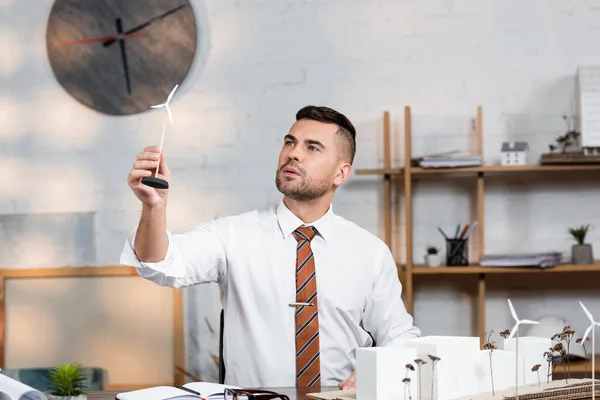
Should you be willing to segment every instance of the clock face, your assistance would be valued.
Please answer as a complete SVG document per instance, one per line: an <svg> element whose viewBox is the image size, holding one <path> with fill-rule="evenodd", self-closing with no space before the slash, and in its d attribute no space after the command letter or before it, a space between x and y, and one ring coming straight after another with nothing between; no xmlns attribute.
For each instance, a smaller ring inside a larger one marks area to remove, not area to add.
<svg viewBox="0 0 600 400"><path fill-rule="evenodd" d="M62 87L72 96L85 105L100 112L112 115L126 115L148 110L150 106L164 102L175 85L182 83L189 70L195 55L197 38L195 16L188 0L55 0L49 18L47 29L47 52L54 75Z"/></svg>

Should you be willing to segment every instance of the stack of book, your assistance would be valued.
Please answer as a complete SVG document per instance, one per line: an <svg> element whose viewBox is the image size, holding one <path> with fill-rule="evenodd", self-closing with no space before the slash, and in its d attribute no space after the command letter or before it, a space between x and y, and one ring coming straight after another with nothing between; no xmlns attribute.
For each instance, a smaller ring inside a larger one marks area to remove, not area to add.
<svg viewBox="0 0 600 400"><path fill-rule="evenodd" d="M483 256L480 265L484 267L537 267L541 268L554 267L562 262L562 254L559 252L544 252L540 253L512 253L488 255Z"/></svg>
<svg viewBox="0 0 600 400"><path fill-rule="evenodd" d="M478 155L464 154L445 154L443 155L428 156L422 157L419 161L419 166L426 168L450 168L467 167L480 166L482 163L482 157Z"/></svg>

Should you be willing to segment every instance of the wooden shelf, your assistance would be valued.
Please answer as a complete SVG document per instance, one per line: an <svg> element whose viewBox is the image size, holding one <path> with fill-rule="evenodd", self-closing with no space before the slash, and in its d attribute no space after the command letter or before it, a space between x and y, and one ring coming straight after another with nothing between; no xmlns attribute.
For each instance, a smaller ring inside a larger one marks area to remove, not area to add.
<svg viewBox="0 0 600 400"><path fill-rule="evenodd" d="M405 169L401 168L382 168L380 169L356 169L355 172L356 175L401 175Z"/></svg>
<svg viewBox="0 0 600 400"><path fill-rule="evenodd" d="M477 274L514 274L518 273L522 274L553 273L584 272L600 272L600 262L588 265L568 264L558 265L554 267L547 268L525 267L482 267L478 265L451 267L444 266L436 267L431 267L424 265L412 265L412 275L445 275L450 274L454 275ZM398 265L399 271L405 273L406 269L406 265Z"/></svg>
<svg viewBox="0 0 600 400"><path fill-rule="evenodd" d="M572 171L600 171L600 165L543 165L531 164L533 165L517 166L489 165L473 167L451 168L433 168L411 167L409 172L413 175L449 174L464 173L507 173L530 172L558 172L563 171L567 172ZM356 175L402 175L404 172L404 168L382 168L380 169L358 169L355 171Z"/></svg>
<svg viewBox="0 0 600 400"><path fill-rule="evenodd" d="M522 177L529 173L533 185L537 177L541 180L547 176L552 177L548 172L569 174L575 172L600 172L600 164L534 164L519 166L485 165L472 167L454 168L424 168L411 165L413 160L419 158L413 155L412 110L408 105L404 109L403 149L402 160L397 166L392 166L391 129L390 113L386 110L383 114L383 168L357 169L353 172L357 175L381 176L383 185L383 213L385 242L391 250L393 257L397 260L404 258L406 265L397 264L398 275L403 285L406 309L415 319L415 324L419 326L419 315L414 315L414 298L417 275L455 275L476 280L477 316L477 328L482 344L486 330L486 303L487 281L491 277L511 274L600 273L600 260L590 265L565 264L549 268L523 267L483 267L479 265L472 265L461 267L431 267L414 263L414 222L413 207L414 187L427 177L436 178L466 178L475 180L475 186L472 197L474 215L472 220L477 221L477 227L471 232L477 256L484 254L485 244L485 199L486 179L490 180L503 174L517 174ZM484 157L483 108L478 106L473 121L474 135L473 152ZM404 241L404 253L402 258L398 253L394 245L398 236ZM399 223L404 228L393 231L393 226ZM394 201L395 195L402 196L401 202ZM435 228L435 221L430 221L432 232ZM572 373L578 367L571 365ZM581 371L585 370L581 362Z"/></svg>

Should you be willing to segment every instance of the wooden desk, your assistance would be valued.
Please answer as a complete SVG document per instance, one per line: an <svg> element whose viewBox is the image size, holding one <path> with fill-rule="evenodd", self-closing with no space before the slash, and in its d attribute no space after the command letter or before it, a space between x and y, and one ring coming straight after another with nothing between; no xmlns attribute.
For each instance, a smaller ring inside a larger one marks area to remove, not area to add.
<svg viewBox="0 0 600 400"><path fill-rule="evenodd" d="M312 393L328 391L333 391L340 390L336 387L325 387L321 388L275 388L265 388L268 390L274 391L278 393L287 395L290 400L315 400L307 397L307 393ZM100 391L98 392L88 392L88 400L114 400L116 395L120 391Z"/></svg>

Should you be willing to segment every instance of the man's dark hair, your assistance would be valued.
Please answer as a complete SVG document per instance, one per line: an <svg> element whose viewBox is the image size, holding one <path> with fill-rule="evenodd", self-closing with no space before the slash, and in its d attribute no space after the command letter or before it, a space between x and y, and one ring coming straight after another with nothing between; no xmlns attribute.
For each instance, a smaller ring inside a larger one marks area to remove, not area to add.
<svg viewBox="0 0 600 400"><path fill-rule="evenodd" d="M304 107L297 112L296 117L296 121L304 118L326 123L332 123L338 125L339 128L337 133L346 145L346 149L348 153L350 165L353 162L356 150L356 131L354 126L346 116L331 108L323 106L314 106L310 105Z"/></svg>

